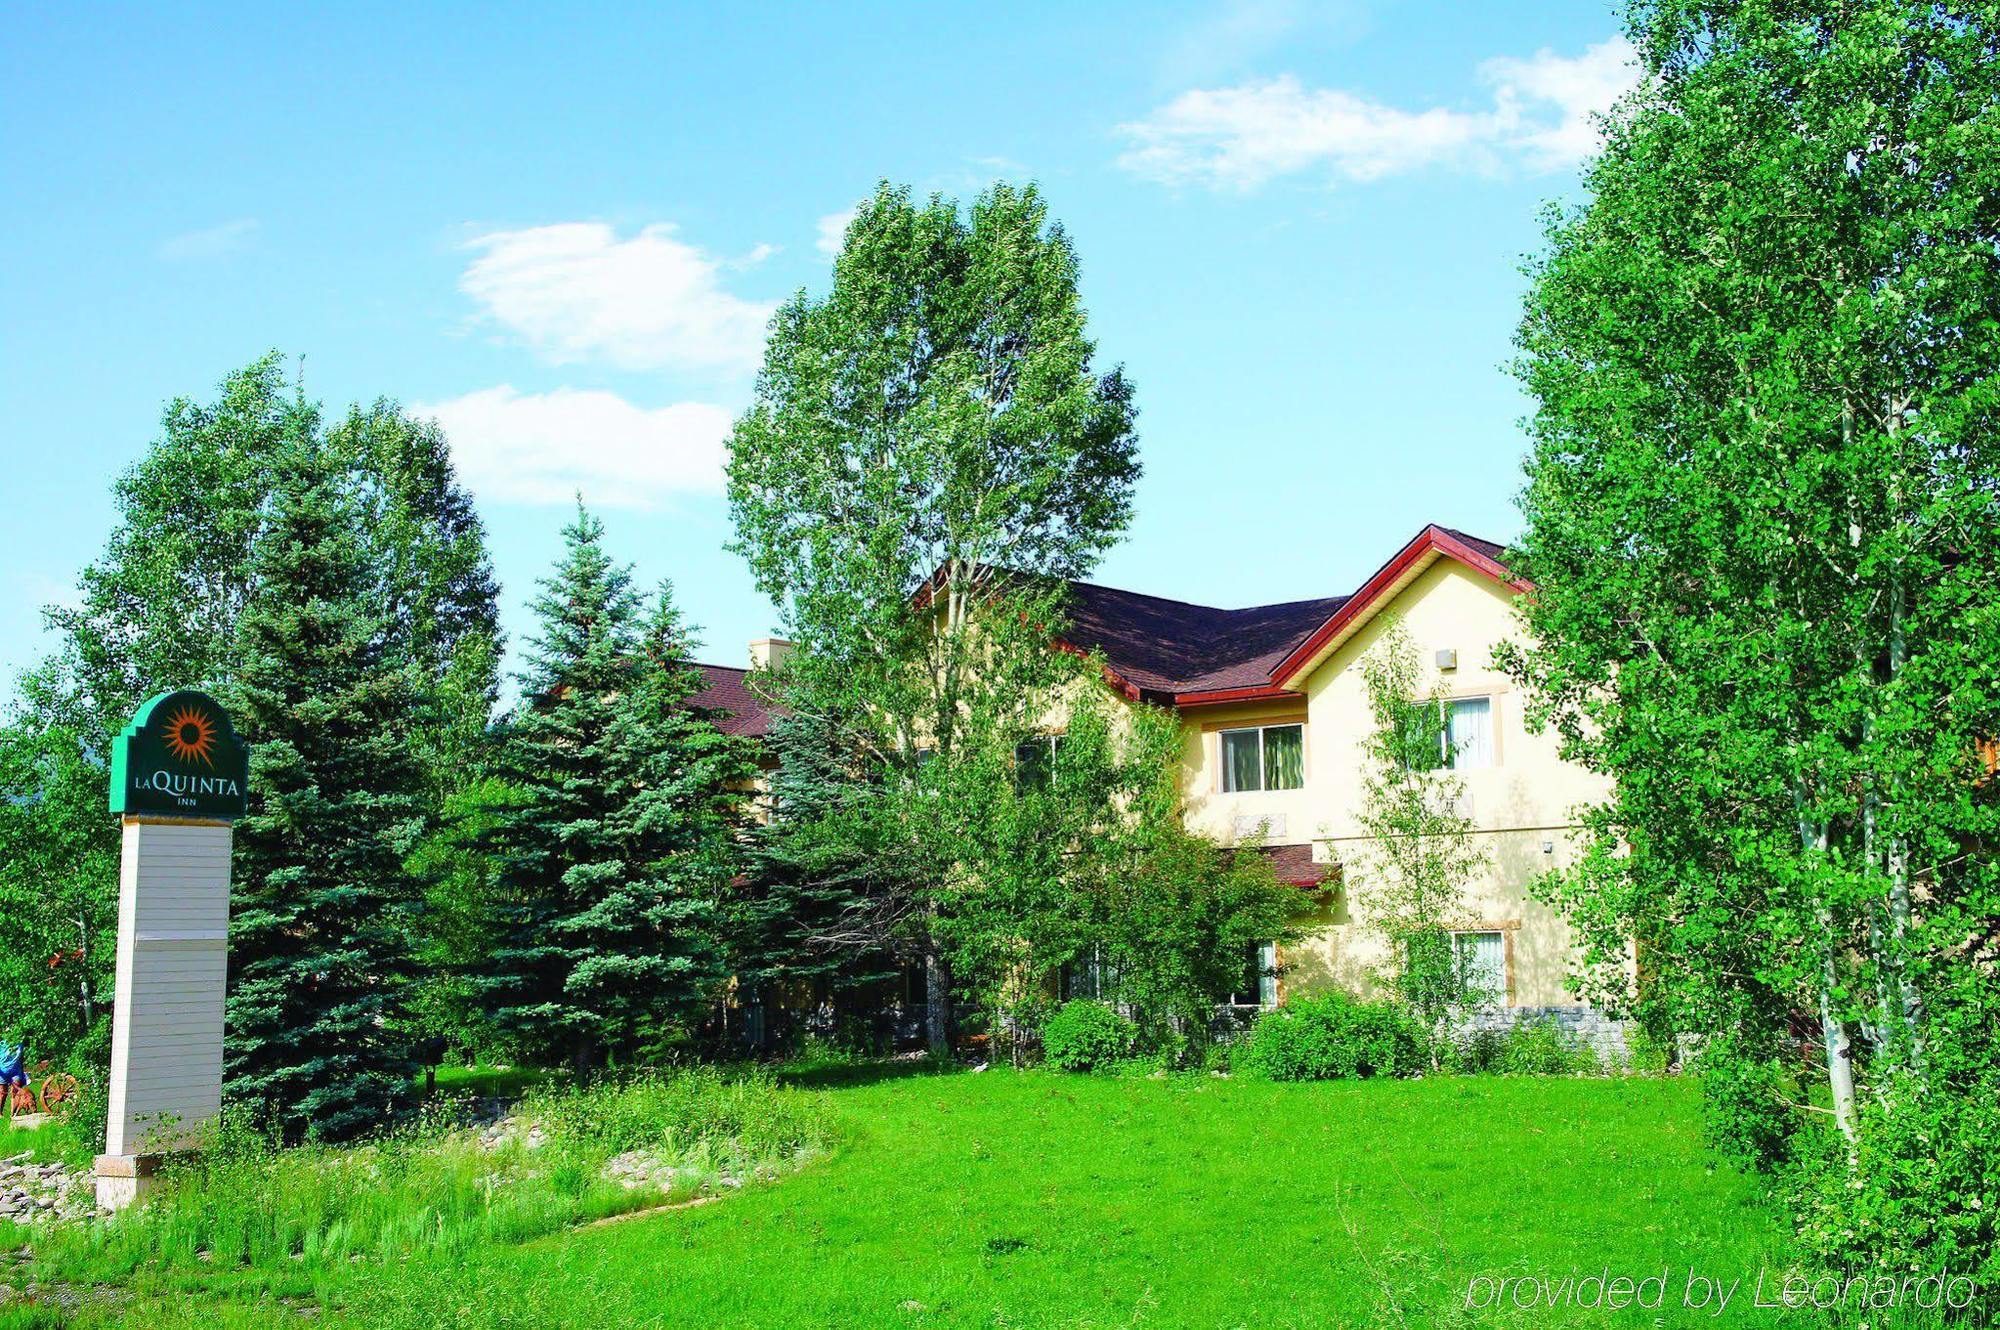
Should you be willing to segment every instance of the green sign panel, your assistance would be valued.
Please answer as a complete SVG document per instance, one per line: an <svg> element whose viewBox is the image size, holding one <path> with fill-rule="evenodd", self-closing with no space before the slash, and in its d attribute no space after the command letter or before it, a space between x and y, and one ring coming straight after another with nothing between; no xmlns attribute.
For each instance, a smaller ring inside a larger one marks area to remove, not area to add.
<svg viewBox="0 0 2000 1330"><path fill-rule="evenodd" d="M109 791L111 812L123 814L149 814L230 821L245 813L248 782L248 748L236 737L226 712L214 700L201 692L182 690L158 695L146 701L114 742Z"/></svg>

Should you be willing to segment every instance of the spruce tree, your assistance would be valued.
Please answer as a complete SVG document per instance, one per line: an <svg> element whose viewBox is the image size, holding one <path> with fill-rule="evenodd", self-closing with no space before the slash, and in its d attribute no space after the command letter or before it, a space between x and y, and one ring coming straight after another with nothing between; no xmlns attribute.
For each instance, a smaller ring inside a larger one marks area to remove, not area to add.
<svg viewBox="0 0 2000 1330"><path fill-rule="evenodd" d="M407 727L423 702L413 672L394 644L381 606L379 570L368 559L359 508L323 447L302 443L283 460L270 521L254 552L255 594L238 625L239 669L229 694L237 727L252 744L251 814L237 826L225 1060L228 1092L272 1110L288 1134L340 1139L380 1123L406 1094L414 1068L404 1011L411 952L408 927L415 894L402 860L420 833L424 771L412 755Z"/></svg>
<svg viewBox="0 0 2000 1330"><path fill-rule="evenodd" d="M576 520L565 529L566 552L532 606L540 624L520 680L524 696L502 739L500 769L514 796L488 839L498 862L492 946L472 985L501 1028L532 1056L565 1058L582 1078L608 1054L656 1045L697 1012L728 974L720 942L720 899L737 870L737 808L752 770L744 748L687 704L703 681L687 663L693 645L665 586L648 614L626 568L615 564L603 548L603 525L580 506Z"/></svg>

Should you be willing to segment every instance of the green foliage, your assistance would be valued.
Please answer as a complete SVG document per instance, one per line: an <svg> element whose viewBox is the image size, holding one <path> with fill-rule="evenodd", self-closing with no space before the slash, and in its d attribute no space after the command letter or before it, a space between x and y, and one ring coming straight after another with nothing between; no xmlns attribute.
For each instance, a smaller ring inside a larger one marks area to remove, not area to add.
<svg viewBox="0 0 2000 1330"><path fill-rule="evenodd" d="M1121 827L1085 919L1115 973L1118 998L1135 1010L1146 1047L1169 1053L1175 1061L1200 1060L1217 1006L1242 984L1246 954L1261 944L1291 942L1317 902L1316 894L1282 882L1254 843L1226 849L1184 828L1179 791L1179 739L1177 718L1148 712L1133 717L1135 733L1152 731L1158 750L1142 769L1147 780Z"/></svg>
<svg viewBox="0 0 2000 1330"><path fill-rule="evenodd" d="M418 980L410 1001L412 1016L428 1053L440 1061L452 1054L474 1059L483 1054L508 1051L505 1036L484 1003L472 977L491 943L491 904L498 887L500 865L485 846L507 815L521 805L525 795L502 779L487 775L468 778L442 801L435 824L408 860L408 869L422 887L423 901L417 931ZM492 755L481 752L482 763Z"/></svg>
<svg viewBox="0 0 2000 1330"><path fill-rule="evenodd" d="M523 698L501 734L496 764L506 800L482 812L493 824L479 844L496 862L488 894L487 939L465 990L508 1038L539 1058L565 1058L584 1076L610 1051L636 1052L672 1038L729 974L721 948L720 899L738 868L739 786L753 773L745 747L685 705L702 680L688 665L694 645L665 586L645 612L629 575L604 552L602 524L580 509L564 533L567 551L532 606L541 624L521 679Z"/></svg>
<svg viewBox="0 0 2000 1330"><path fill-rule="evenodd" d="M775 763L767 775L772 819L748 841L745 886L730 897L727 919L729 955L746 992L760 996L779 984L822 984L838 1007L849 990L895 976L897 939L877 910L879 903L909 896L914 888L894 878L897 860L888 843L894 830L875 812L883 792L866 778L867 764L845 741L856 729L835 716L795 711L774 719L765 747Z"/></svg>
<svg viewBox="0 0 2000 1330"><path fill-rule="evenodd" d="M1337 1080L1410 1075L1428 1069L1432 1063L1427 1029L1398 1004L1363 1002L1338 991L1296 997L1284 1006L1261 1016L1232 1060L1234 1067L1251 1075L1275 1081Z"/></svg>
<svg viewBox="0 0 2000 1330"><path fill-rule="evenodd" d="M1139 1033L1135 1025L1107 1003L1090 1000L1074 1000L1063 1004L1044 1022L1041 1034L1044 1059L1051 1068L1071 1072L1105 1071L1131 1055Z"/></svg>
<svg viewBox="0 0 2000 1330"><path fill-rule="evenodd" d="M1495 1073L1525 1075L1569 1075L1598 1073L1604 1070L1600 1059L1587 1043L1567 1030L1552 1017L1519 1020L1503 1029L1478 1029L1455 1041L1449 1050L1447 1061L1452 1070L1473 1073Z"/></svg>
<svg viewBox="0 0 2000 1330"><path fill-rule="evenodd" d="M1374 725L1364 743L1363 800L1356 819L1370 840L1360 856L1364 872L1350 877L1357 904L1388 944L1387 985L1431 1033L1432 1044L1439 1047L1453 1014L1491 1001L1494 995L1478 992L1449 929L1465 920L1465 893L1471 878L1489 862L1464 807L1464 782L1440 764L1445 736L1440 700L1428 690L1415 647L1399 624L1392 623L1362 662L1362 676Z"/></svg>
<svg viewBox="0 0 2000 1330"><path fill-rule="evenodd" d="M2000 1194L2000 1078L1988 1072L1986 1081L1944 1094L1910 1077L1892 1084L1862 1109L1858 1164L1851 1164L1843 1138L1827 1129L1801 1133L1792 1145L1795 1163L1782 1178L1780 1191L1798 1217L1802 1244L1837 1269L1923 1269L1965 1276L1985 1294L1989 1311L2000 1270L2000 1222L1993 1199Z"/></svg>
<svg viewBox="0 0 2000 1330"><path fill-rule="evenodd" d="M729 495L736 543L797 646L785 669L785 703L795 715L831 725L856 785L826 817L801 818L793 863L832 856L857 894L838 901L839 925L816 933L821 946L924 957L936 987L928 1034L936 1050L950 1045L952 974L990 984L1009 942L985 924L993 904L1032 885L1008 872L967 810L990 807L1012 781L1014 745L1029 737L1078 667L1049 648L1062 620L1059 579L1084 575L1127 523L1138 470L1130 389L1118 371L1098 375L1078 293L1076 253L1035 189L996 185L962 213L955 202L882 185L850 224L827 295L800 293L775 314L754 404L737 423L730 442Z"/></svg>
<svg viewBox="0 0 2000 1330"><path fill-rule="evenodd" d="M1835 9L1770 0L1629 4L1628 23L1646 73L1586 176L1587 205L1552 217L1520 332L1521 374L1536 402L1518 569L1537 585L1521 603L1534 643L1514 663L1571 757L1615 780L1615 794L1585 817L1591 847L1575 871L1547 884L1594 961L1593 991L1637 1006L1653 1029L1697 1033L1729 1049L1721 1117L1744 1154L1779 1160L1832 1109L1859 1199L1909 1174L1882 1151L1917 1148L1916 1134L1893 1132L1872 1148L1862 1108L1912 1078L1943 1098L1988 1085L1985 1060L1946 1080L1934 1051L2000 1019L1992 920L2000 915L2000 863L1988 850L2000 828L2000 785L1980 778L1977 739L2000 732L2000 566L1988 555L2000 542L2000 280L1990 202L1999 189L2000 17L1992 8L1864 0ZM1796 1058L1772 1062L1798 1016L1819 1024L1814 1094L1795 1093ZM1625 961L1636 941L1648 982L1632 992Z"/></svg>
<svg viewBox="0 0 2000 1330"><path fill-rule="evenodd" d="M411 928L417 887L402 865L421 832L425 773L412 754L408 728L418 712L420 674L395 650L360 533L363 516L328 455L311 445L288 458L251 566L256 593L238 621L238 668L226 695L237 730L251 746L251 812L237 826L233 866L225 1058L226 1093L271 1113L287 1134L345 1138L377 1125L403 1099L415 1061L405 1003L413 966Z"/></svg>
<svg viewBox="0 0 2000 1330"><path fill-rule="evenodd" d="M144 698L176 686L225 692L238 663L238 622L258 595L255 552L272 517L286 456L323 450L364 517L349 534L364 555L376 605L387 617L385 648L417 669L422 715L406 734L427 770L430 805L460 777L463 745L487 723L497 677L497 613L483 533L437 429L381 401L327 428L321 409L286 381L286 362L274 353L227 377L210 403L176 398L163 413L161 434L113 487L117 519L100 557L81 572L74 601L45 612L62 645L54 656L23 678L19 703L0 734L0 1026L32 1035L39 1049L58 1054L82 1038L83 987L94 1010L110 1005L117 880L117 824L103 812L107 744ZM61 952L65 963L37 975L5 967L42 965Z"/></svg>
<svg viewBox="0 0 2000 1330"><path fill-rule="evenodd" d="M64 1060L71 1051L91 1041L92 1026L108 1024L116 933L117 840L105 809L106 774L74 730L25 716L0 729L0 1039L28 1045L30 1059Z"/></svg>
<svg viewBox="0 0 2000 1330"><path fill-rule="evenodd" d="M37 1258L123 1278L140 1269L217 1273L247 1268L269 1276L322 1275L358 1264L381 1270L426 1257L455 1259L489 1244L522 1241L582 1222L718 1189L724 1176L742 1181L794 1170L830 1147L834 1134L822 1100L758 1076L730 1079L711 1069L639 1077L614 1086L531 1091L514 1109L515 1116L542 1129L532 1149L520 1131L496 1146L482 1143L479 1131L457 1128L449 1104L419 1122L356 1146L286 1146L235 1111L208 1130L200 1152L180 1157L147 1205L81 1225L48 1228L36 1236ZM635 1150L674 1170L662 1183L629 1189L605 1170L610 1159Z"/></svg>

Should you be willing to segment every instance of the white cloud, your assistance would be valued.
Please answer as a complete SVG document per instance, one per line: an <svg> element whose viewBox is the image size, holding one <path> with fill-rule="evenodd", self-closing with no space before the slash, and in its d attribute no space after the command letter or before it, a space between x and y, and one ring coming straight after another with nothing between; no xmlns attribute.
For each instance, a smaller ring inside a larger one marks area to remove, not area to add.
<svg viewBox="0 0 2000 1330"><path fill-rule="evenodd" d="M1479 76L1493 91L1492 107L1470 111L1439 107L1411 111L1347 90L1309 88L1290 75L1228 87L1185 91L1140 121L1120 127L1131 144L1119 163L1134 173L1169 184L1196 183L1218 188L1252 189L1277 176L1315 169L1359 183L1437 165L1491 170L1513 161L1537 171L1573 166L1597 146L1592 116L1608 109L1636 78L1630 46L1621 36L1588 48L1580 57L1565 58L1545 49L1526 59L1503 57L1484 62Z"/></svg>
<svg viewBox="0 0 2000 1330"><path fill-rule="evenodd" d="M568 502L580 490L594 506L646 509L679 494L712 494L720 491L732 413L717 405L688 401L649 411L609 392L563 388L543 394L521 393L505 384L437 403L414 405L416 413L436 417L450 439L457 463L469 487L483 499L534 504Z"/></svg>
<svg viewBox="0 0 2000 1330"><path fill-rule="evenodd" d="M816 248L822 255L837 256L842 247L846 229L856 215L855 207L824 215L818 219Z"/></svg>
<svg viewBox="0 0 2000 1330"><path fill-rule="evenodd" d="M241 218L222 223L215 226L174 236L162 242L158 251L161 257L170 261L191 261L216 258L244 248L261 225L254 218Z"/></svg>
<svg viewBox="0 0 2000 1330"><path fill-rule="evenodd" d="M1545 48L1528 58L1497 57L1482 64L1480 77L1495 89L1496 101L1505 113L1516 117L1514 143L1535 169L1560 169L1575 165L1597 149L1600 134L1593 118L1609 110L1636 82L1635 51L1627 40L1619 36L1588 48L1580 57L1564 58ZM1559 116L1552 122L1523 108L1552 106Z"/></svg>
<svg viewBox="0 0 2000 1330"><path fill-rule="evenodd" d="M482 235L468 244L480 254L460 277L460 289L477 303L486 316L515 333L552 363L569 363L596 357L625 370L695 369L737 372L755 369L761 358L766 324L776 305L744 299L722 288L719 278L729 264L675 237L672 225L656 224L622 240L608 224L564 223ZM752 250L751 263L764 256Z"/></svg>

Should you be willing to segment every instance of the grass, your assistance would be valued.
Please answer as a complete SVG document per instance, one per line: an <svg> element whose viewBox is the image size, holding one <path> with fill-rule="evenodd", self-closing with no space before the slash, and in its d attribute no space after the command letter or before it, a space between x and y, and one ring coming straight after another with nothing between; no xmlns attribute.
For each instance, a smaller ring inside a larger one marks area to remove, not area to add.
<svg viewBox="0 0 2000 1330"><path fill-rule="evenodd" d="M449 1065L435 1069L436 1093L441 1096L474 1095L515 1096L553 1081L549 1073L539 1069L505 1065L497 1066L482 1064L473 1066Z"/></svg>
<svg viewBox="0 0 2000 1330"><path fill-rule="evenodd" d="M564 1089L530 1093L517 1110L536 1129L533 1140L518 1129L497 1140L435 1120L360 1147L283 1149L228 1119L211 1133L202 1152L163 1177L163 1192L145 1206L99 1223L55 1226L32 1234L37 1279L72 1285L115 1282L146 1292L240 1290L290 1297L311 1295L330 1278L464 1256L643 1207L716 1191L728 1181L782 1174L822 1152L831 1142L822 1097L774 1085L767 1077L727 1078L708 1068L582 1093ZM630 1186L604 1172L607 1162L639 1150L656 1168Z"/></svg>
<svg viewBox="0 0 2000 1330"><path fill-rule="evenodd" d="M947 1075L832 1066L794 1079L827 1092L840 1144L832 1156L773 1186L754 1185L715 1204L515 1242L498 1233L446 1250L359 1244L343 1259L289 1262L292 1278L255 1264L228 1278L159 1262L126 1267L136 1300L83 1312L79 1323L297 1325L291 1298L310 1298L321 1324L442 1329L476 1326L953 1327L1331 1327L1397 1325L1819 1325L1813 1312L1759 1313L1745 1308L1759 1269L1784 1270L1786 1242L1748 1181L1716 1163L1697 1138L1694 1085L1678 1080L1479 1077L1291 1085L1199 1078L1164 1081L995 1072ZM1639 1278L1669 1272L1662 1311L1464 1309L1472 1278L1598 1272ZM1679 1306L1689 1271L1746 1280L1723 1318Z"/></svg>

